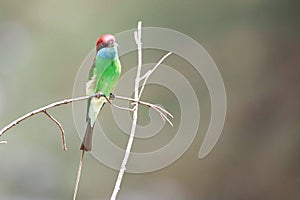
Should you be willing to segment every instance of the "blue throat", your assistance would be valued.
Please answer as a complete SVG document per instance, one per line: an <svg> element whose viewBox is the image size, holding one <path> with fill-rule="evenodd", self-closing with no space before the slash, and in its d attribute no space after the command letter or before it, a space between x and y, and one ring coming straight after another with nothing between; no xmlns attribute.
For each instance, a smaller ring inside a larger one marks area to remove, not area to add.
<svg viewBox="0 0 300 200"><path fill-rule="evenodd" d="M111 59L113 60L117 58L118 56L117 47L106 47L101 49L97 52L97 56L99 56L104 59Z"/></svg>

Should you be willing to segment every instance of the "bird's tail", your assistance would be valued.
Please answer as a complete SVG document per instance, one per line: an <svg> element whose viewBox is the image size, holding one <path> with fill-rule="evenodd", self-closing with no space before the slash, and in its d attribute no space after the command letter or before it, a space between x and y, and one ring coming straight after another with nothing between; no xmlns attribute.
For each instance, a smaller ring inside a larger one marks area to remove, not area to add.
<svg viewBox="0 0 300 200"><path fill-rule="evenodd" d="M81 147L80 149L84 151L91 151L92 147L92 140L94 124L92 126L91 121L91 120L92 119L88 118L86 123L85 134L84 138L82 142Z"/></svg>

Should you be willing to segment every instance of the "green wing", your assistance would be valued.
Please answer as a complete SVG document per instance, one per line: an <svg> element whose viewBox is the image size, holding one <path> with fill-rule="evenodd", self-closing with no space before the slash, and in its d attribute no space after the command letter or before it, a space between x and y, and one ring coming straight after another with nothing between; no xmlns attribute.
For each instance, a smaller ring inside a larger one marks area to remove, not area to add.
<svg viewBox="0 0 300 200"><path fill-rule="evenodd" d="M88 81L86 84L86 94L89 95L95 94L97 92L97 83L100 79L103 73L110 65L113 61L110 59L102 59L102 58L98 56L97 55L89 72Z"/></svg>

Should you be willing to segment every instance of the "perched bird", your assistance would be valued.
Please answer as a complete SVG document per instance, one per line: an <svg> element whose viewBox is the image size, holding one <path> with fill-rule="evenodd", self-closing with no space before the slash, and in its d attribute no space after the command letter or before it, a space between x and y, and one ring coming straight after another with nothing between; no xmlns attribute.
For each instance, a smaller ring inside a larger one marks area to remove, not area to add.
<svg viewBox="0 0 300 200"><path fill-rule="evenodd" d="M96 43L96 55L92 66L89 72L89 76L86 85L86 94L90 95L98 93L104 93L108 97L109 97L115 86L120 76L121 70L121 65L120 61L118 57L117 44L113 35L109 34L105 34L98 39ZM106 102L106 98L97 98L95 97L88 100L87 105L86 122L85 135L80 149L84 151L91 151L92 147L92 141L93 129L98 116L99 112Z"/></svg>

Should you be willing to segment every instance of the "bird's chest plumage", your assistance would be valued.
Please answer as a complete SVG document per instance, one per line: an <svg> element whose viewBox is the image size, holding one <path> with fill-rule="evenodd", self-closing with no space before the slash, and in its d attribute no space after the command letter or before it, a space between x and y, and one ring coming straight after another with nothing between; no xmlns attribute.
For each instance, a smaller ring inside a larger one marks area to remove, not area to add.
<svg viewBox="0 0 300 200"><path fill-rule="evenodd" d="M118 63L117 65L117 60L112 62L108 65L107 65L103 71L104 72L99 72L98 77L99 77L96 84L96 92L101 92L106 93L104 94L108 96L111 93L114 88L117 81L120 75L120 69ZM101 71L100 69L99 71Z"/></svg>
<svg viewBox="0 0 300 200"><path fill-rule="evenodd" d="M112 91L120 75L121 71L121 67L119 59L117 57L113 58L107 58L101 57L104 55L99 54L100 50L96 56L94 65L90 72L90 76L89 80L86 85L86 92L88 96L97 92L102 92L106 94L107 96ZM109 52L109 55L111 55L111 52Z"/></svg>

